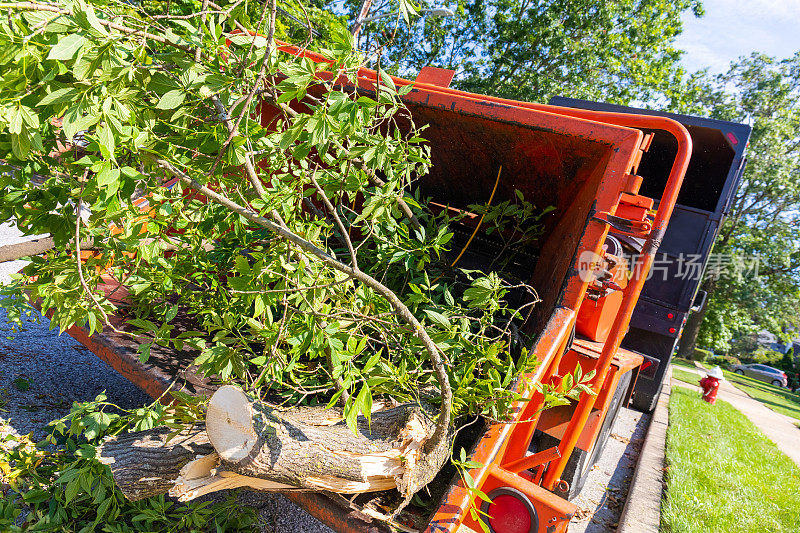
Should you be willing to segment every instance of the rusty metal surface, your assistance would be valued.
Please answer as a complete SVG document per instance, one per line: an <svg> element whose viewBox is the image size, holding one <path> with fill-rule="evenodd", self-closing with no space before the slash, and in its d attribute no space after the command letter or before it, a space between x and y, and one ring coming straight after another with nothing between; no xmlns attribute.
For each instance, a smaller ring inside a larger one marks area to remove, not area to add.
<svg viewBox="0 0 800 533"><path fill-rule="evenodd" d="M147 338L132 336L133 329L121 316L111 316L110 321L119 332L107 328L101 333L96 332L90 336L88 326L75 325L65 331L101 359L154 399L162 397L167 390L179 390L196 395L210 395L216 388L212 382L196 373L192 364L197 354L189 351L178 351L153 343L148 361L144 363L140 361L138 352L139 344L151 341ZM106 284L98 286L108 293L113 291L118 284L106 276ZM192 328L187 318L178 316L175 323L188 329ZM114 297L114 301L119 304L124 296L118 290ZM37 301L33 303L41 312L41 302ZM52 312L47 312L48 319L52 317ZM164 397L163 402L168 403L170 399Z"/></svg>
<svg viewBox="0 0 800 533"><path fill-rule="evenodd" d="M342 502L343 498L340 496L309 492L285 492L285 496L312 516L335 531L359 533L389 533L393 530L385 524L364 514L350 508Z"/></svg>
<svg viewBox="0 0 800 533"><path fill-rule="evenodd" d="M420 71L415 80L415 84L428 84L448 88L455 74L454 70L440 68L428 66L424 66Z"/></svg>

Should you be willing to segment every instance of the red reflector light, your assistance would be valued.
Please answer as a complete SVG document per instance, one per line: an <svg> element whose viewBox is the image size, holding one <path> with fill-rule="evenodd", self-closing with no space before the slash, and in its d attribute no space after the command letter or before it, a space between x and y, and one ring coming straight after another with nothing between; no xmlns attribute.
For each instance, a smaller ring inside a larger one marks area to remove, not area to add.
<svg viewBox="0 0 800 533"><path fill-rule="evenodd" d="M672 313L668 313L667 316L668 319L672 319L674 318L674 314Z"/></svg>
<svg viewBox="0 0 800 533"><path fill-rule="evenodd" d="M728 132L727 135L728 138L733 145L737 145L739 141L738 140L736 136L731 132Z"/></svg>
<svg viewBox="0 0 800 533"><path fill-rule="evenodd" d="M536 533L539 528L539 522L536 510L526 495L519 490L509 487L503 487L492 490L488 495L492 503L483 501L481 505L481 512L487 515L481 518L488 527L489 533Z"/></svg>
<svg viewBox="0 0 800 533"><path fill-rule="evenodd" d="M509 495L501 495L493 499L488 509L489 523L493 530L505 533L529 533L531 524L531 518L525 504L516 497Z"/></svg>
<svg viewBox="0 0 800 533"><path fill-rule="evenodd" d="M670 327L669 330L670 333L675 333L677 331L676 328L672 327Z"/></svg>

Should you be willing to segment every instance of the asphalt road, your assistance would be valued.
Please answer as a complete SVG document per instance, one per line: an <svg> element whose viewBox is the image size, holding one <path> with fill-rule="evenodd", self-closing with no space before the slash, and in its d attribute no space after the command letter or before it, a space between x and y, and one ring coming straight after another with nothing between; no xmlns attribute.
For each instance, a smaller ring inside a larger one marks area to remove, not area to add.
<svg viewBox="0 0 800 533"><path fill-rule="evenodd" d="M124 408L133 408L149 403L150 398L69 336L50 329L47 318L35 316L26 322L21 331L14 333L6 323L6 312L0 308L0 424L0 433L32 434L39 438L45 435L47 423L68 414L72 403L91 400L104 390L110 401ZM627 493L627 489L646 425L647 415L623 408L612 430L612 434L602 459L594 468L581 495L575 500L580 509L570 528L571 533L604 533L614 531ZM274 533L327 533L331 530L281 496L247 493L241 498L258 509L262 520L262 531ZM0 224L0 246L23 240L14 227ZM0 264L0 284L9 283L11 274L22 268L24 262L17 261Z"/></svg>

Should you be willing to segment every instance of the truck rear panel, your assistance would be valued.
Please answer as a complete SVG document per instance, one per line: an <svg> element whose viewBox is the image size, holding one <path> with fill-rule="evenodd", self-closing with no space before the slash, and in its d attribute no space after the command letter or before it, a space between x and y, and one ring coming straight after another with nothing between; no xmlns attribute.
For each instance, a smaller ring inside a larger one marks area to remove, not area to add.
<svg viewBox="0 0 800 533"><path fill-rule="evenodd" d="M560 97L550 99L551 104L591 110L650 114L670 118L684 125L692 138L694 148L679 196L666 233L658 251L657 262L643 290L623 346L643 354L647 361L639 374L633 397L634 405L641 410L650 411L655 405L665 373L682 332L683 326L692 307L702 305L704 294L697 295L704 272L709 263L714 242L738 187L746 161L744 154L750 134L750 127L743 124ZM641 194L657 199L662 193L677 146L674 138L662 132L644 129L645 133L655 134L650 149L642 156L639 172L649 178L642 183ZM736 268L747 269L748 265L733 266L726 261L730 258L719 258L712 268Z"/></svg>

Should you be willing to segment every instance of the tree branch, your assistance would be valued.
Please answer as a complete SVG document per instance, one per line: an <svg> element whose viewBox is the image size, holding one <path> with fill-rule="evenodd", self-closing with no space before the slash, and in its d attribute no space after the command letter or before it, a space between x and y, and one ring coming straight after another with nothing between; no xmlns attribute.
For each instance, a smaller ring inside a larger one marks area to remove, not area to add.
<svg viewBox="0 0 800 533"><path fill-rule="evenodd" d="M315 178L316 169L309 177L329 212L330 212L336 223L342 236L342 238L348 249L351 257L353 268L358 269L357 257L352 242L346 229L337 211L330 201L324 191L320 186Z"/></svg>
<svg viewBox="0 0 800 533"><path fill-rule="evenodd" d="M174 43L163 37L152 34L145 31L131 28L117 24L113 22L102 19L98 19L100 24L109 28L114 29L130 35L142 36L160 43L174 47L191 54L195 54L195 50L190 47ZM33 2L13 2L11 3L0 3L0 9L14 9L26 11L47 11L72 16L72 10L60 7L56 5Z"/></svg>
<svg viewBox="0 0 800 533"><path fill-rule="evenodd" d="M280 237L290 242L302 250L313 255L329 266L368 286L387 300L398 315L411 326L415 336L423 345L432 363L441 394L441 404L435 432L426 444L426 448L435 449L442 445L447 437L452 415L452 390L440 351L425 329L407 307L393 291L371 276L354 267L346 265L315 245L289 230L286 226L265 218L201 184L163 159L157 159L156 164L214 202L227 208L250 221L271 231Z"/></svg>

